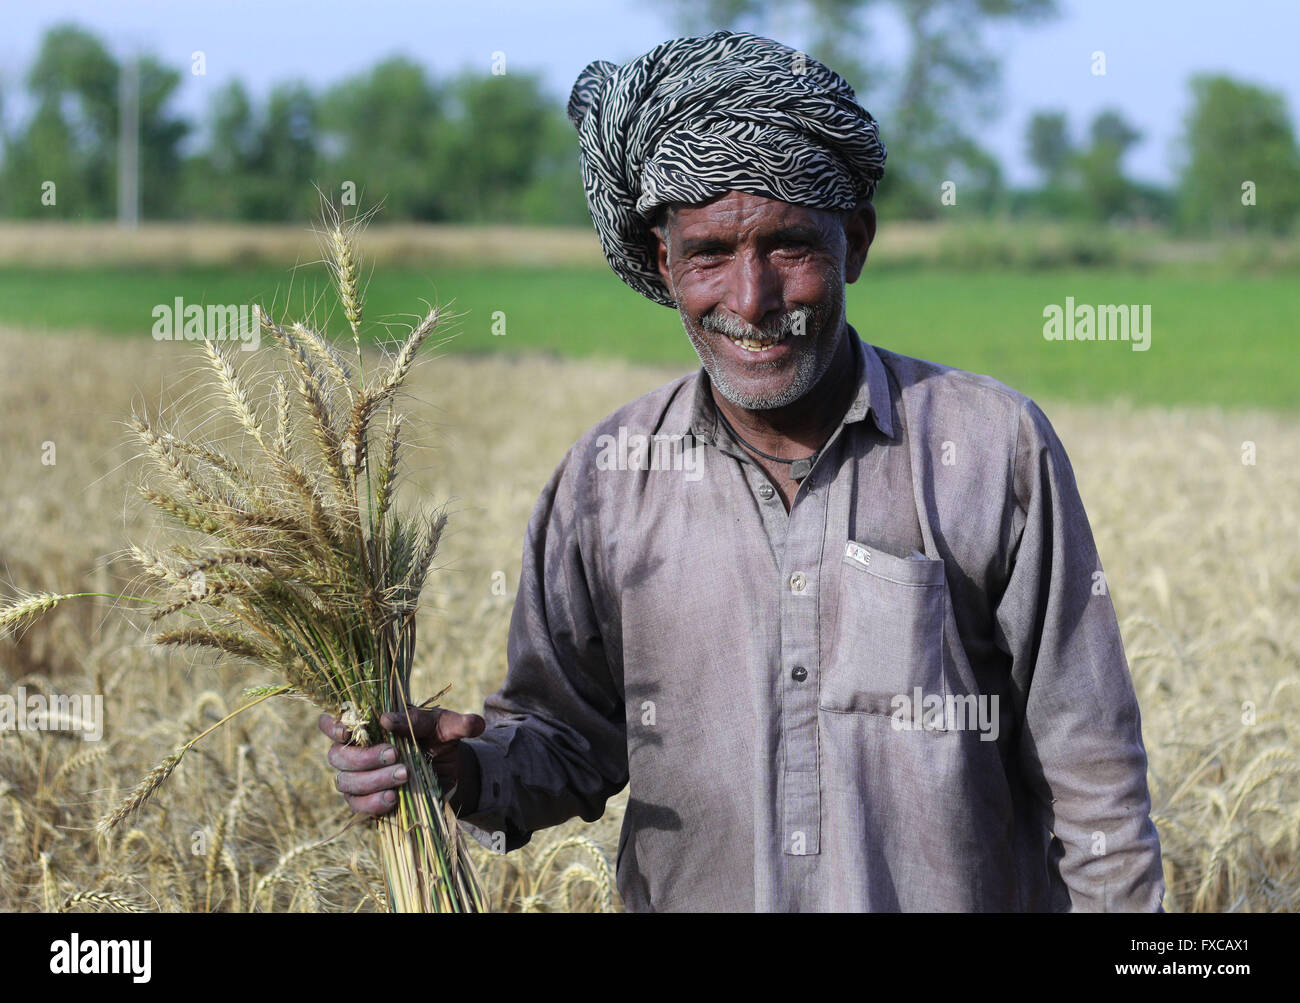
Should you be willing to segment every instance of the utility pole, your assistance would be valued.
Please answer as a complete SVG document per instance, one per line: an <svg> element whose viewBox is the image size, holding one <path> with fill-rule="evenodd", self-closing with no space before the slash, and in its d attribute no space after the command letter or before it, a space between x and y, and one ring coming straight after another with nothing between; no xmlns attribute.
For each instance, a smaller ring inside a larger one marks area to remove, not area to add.
<svg viewBox="0 0 1300 1003"><path fill-rule="evenodd" d="M123 60L119 77L118 209L118 226L133 229L139 225L139 67L136 57L132 55Z"/></svg>

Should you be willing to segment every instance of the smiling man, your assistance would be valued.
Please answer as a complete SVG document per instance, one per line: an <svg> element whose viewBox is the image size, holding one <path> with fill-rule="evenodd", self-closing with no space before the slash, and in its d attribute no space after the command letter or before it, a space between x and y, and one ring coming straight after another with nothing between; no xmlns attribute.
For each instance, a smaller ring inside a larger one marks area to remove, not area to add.
<svg viewBox="0 0 1300 1003"><path fill-rule="evenodd" d="M864 342L845 316L845 285L860 278L876 228L872 198L886 158L875 124L840 76L783 45L745 33L670 40L624 66L593 62L576 82L568 113L579 129L586 193L607 261L634 290L677 310L703 367L617 410L571 447L543 491L527 530L522 578L510 629L507 678L479 715L419 713L416 728L455 794L465 829L486 845L510 851L566 818L598 819L611 795L631 786L617 856L617 882L628 910L1158 910L1164 892L1158 839L1150 818L1139 714L1110 598L1067 456L1043 413L1029 399L994 380L896 354ZM322 719L343 790L354 810L382 814L401 779L384 761L386 746L355 750L331 718ZM648 464L642 451L617 464L598 463L599 443L665 441L698 453L699 464Z"/></svg>
<svg viewBox="0 0 1300 1003"><path fill-rule="evenodd" d="M858 279L875 231L874 210L868 202L858 211L834 212L789 204L758 195L730 191L698 207L666 207L656 226L656 264L677 305L684 326L708 377L723 427L746 448L772 478L788 511L831 428L844 414L854 391L857 361L844 314L844 284Z"/></svg>

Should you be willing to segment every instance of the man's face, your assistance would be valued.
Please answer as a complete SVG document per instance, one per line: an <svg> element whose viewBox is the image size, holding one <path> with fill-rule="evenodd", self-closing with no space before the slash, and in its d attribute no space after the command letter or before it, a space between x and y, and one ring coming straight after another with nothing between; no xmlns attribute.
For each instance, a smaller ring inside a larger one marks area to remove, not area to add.
<svg viewBox="0 0 1300 1003"><path fill-rule="evenodd" d="M870 203L849 214L786 203L747 193L729 192L709 203L675 209L658 243L659 271L675 297L686 331L712 383L729 401L750 411L783 407L801 398L826 374L845 329L844 285L858 279L875 229L875 214Z"/></svg>

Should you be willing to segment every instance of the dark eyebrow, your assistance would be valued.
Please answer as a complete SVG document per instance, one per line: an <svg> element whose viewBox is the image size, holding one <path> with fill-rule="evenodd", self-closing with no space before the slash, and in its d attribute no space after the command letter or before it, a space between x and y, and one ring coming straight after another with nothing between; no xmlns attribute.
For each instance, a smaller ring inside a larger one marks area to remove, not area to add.
<svg viewBox="0 0 1300 1003"><path fill-rule="evenodd" d="M704 248L722 248L727 246L725 242L721 238L710 236L689 238L682 241L682 254L689 254L697 250Z"/></svg>
<svg viewBox="0 0 1300 1003"><path fill-rule="evenodd" d="M804 224L795 224L780 229L770 234L768 239L773 242L779 242L793 240L803 241L809 243L819 243L822 239L822 234L817 228Z"/></svg>

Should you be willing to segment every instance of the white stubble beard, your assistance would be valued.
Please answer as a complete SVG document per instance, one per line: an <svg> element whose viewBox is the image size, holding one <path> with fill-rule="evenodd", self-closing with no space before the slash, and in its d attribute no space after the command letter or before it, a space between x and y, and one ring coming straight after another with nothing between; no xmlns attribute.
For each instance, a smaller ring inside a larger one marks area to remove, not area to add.
<svg viewBox="0 0 1300 1003"><path fill-rule="evenodd" d="M825 332L813 330L817 319L817 311L809 307L786 313L766 329L778 331L789 326L794 314L803 313L805 317L805 335L788 334L788 337L808 338L809 346L795 351L795 375L789 386L774 395L760 396L747 393L732 383L700 329L694 326L678 301L678 310L684 327L705 371L720 393L733 404L746 410L767 410L782 407L799 400L819 382L829 369L838 343L838 336L820 344L822 352L818 354L816 336ZM825 305L825 312L833 314L835 329L843 333L845 296L843 283L837 283L838 295ZM786 364L782 362L756 364L773 368Z"/></svg>

